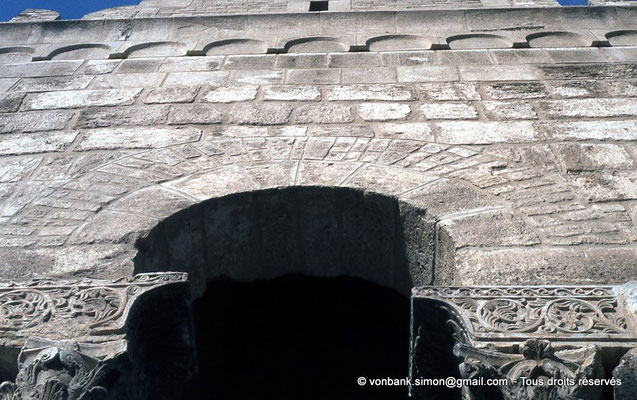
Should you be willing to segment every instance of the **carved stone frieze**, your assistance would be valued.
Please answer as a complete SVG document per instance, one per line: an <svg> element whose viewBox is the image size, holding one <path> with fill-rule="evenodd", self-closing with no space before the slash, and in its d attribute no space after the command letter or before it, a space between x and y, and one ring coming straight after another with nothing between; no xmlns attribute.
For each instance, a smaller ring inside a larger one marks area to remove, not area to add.
<svg viewBox="0 0 637 400"><path fill-rule="evenodd" d="M148 291L167 284L187 281L186 273L154 273L152 274L140 274L130 278L113 281L105 281L85 279L43 279L22 283L4 281L0 283L0 333L5 337L23 343L30 335L54 339L94 337L98 336L123 334L126 318L134 301Z"/></svg>
<svg viewBox="0 0 637 400"><path fill-rule="evenodd" d="M475 341L524 340L531 338L558 340L578 340L584 338L591 341L620 341L635 342L635 335L629 328L626 317L618 305L616 288L611 286L581 287L543 287L495 287L491 288L473 287L422 287L414 290L414 297L441 301L453 309L460 317L460 322L470 337Z"/></svg>
<svg viewBox="0 0 637 400"><path fill-rule="evenodd" d="M413 290L412 315L411 379L453 377L461 382L460 387L448 388L444 396L432 397L441 390L434 391L425 386L411 389L413 396L418 399L460 396L467 400L502 398L506 400L521 399L601 399L605 389L603 385L590 383L605 378L604 365L617 365L617 355L637 346L637 334L634 311L635 297L633 292L628 293L631 283L622 286L554 287L550 286L500 287L421 287ZM433 358L444 366L436 369L427 368ZM496 379L495 384L485 385L486 379Z"/></svg>

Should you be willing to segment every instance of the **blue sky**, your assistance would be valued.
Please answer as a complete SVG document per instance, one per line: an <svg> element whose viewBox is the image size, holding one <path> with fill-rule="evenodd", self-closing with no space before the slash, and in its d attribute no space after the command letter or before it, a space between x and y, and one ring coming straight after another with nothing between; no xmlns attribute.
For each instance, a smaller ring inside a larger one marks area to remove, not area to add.
<svg viewBox="0 0 637 400"><path fill-rule="evenodd" d="M139 4L140 0L0 0L0 21L5 21L9 20L27 8L41 8L54 10L60 12L62 19L78 19L88 13L99 10L118 6Z"/></svg>
<svg viewBox="0 0 637 400"><path fill-rule="evenodd" d="M127 5L139 4L140 0L0 0L0 21L6 21L17 15L26 8L42 8L54 10L60 12L63 19L77 19L90 12L112 7ZM588 0L557 0L563 5L586 5Z"/></svg>

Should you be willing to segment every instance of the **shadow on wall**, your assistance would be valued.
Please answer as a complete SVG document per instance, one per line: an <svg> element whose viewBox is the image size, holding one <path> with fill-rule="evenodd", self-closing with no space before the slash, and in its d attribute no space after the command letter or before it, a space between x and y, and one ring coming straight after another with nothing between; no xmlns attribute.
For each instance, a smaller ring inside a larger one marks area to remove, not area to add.
<svg viewBox="0 0 637 400"><path fill-rule="evenodd" d="M135 261L135 273L166 270L189 272L196 300L192 304L197 345L198 378L181 387L179 394L192 399L249 399L261 397L282 399L322 399L344 396L350 399L407 399L407 386L376 388L357 385L357 378L406 378L409 364L410 291L413 286L431 283L433 275L434 225L421 210L390 197L349 188L311 187L292 187L235 194L198 203L167 218L136 243L139 251ZM175 398L168 387L151 393L154 399Z"/></svg>
<svg viewBox="0 0 637 400"><path fill-rule="evenodd" d="M424 212L394 198L350 188L308 187L290 187L241 193L202 202L169 217L152 229L147 236L136 243L135 273L159 271L183 271L189 273L195 299L204 293L207 282L225 279L241 282L270 279L295 274L311 277L353 277L393 289L408 297L412 287L431 283L433 279L435 224Z"/></svg>

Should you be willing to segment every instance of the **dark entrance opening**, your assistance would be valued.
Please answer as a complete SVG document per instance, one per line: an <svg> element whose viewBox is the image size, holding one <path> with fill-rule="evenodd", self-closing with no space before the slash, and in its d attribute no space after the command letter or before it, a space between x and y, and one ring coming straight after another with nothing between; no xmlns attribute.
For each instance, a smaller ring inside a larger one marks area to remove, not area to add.
<svg viewBox="0 0 637 400"><path fill-rule="evenodd" d="M329 2L327 1L310 1L309 11L312 12L323 11L327 11L329 7Z"/></svg>
<svg viewBox="0 0 637 400"><path fill-rule="evenodd" d="M390 386L374 387L368 383L361 387L357 382L357 378L404 378L408 376L409 300L395 291L357 278L314 278L292 275L271 280L240 283L227 281L209 283L205 294L193 303L200 375L188 388L190 392L183 398L194 399L251 400L256 399L350 399L407 399L408 388L404 386Z"/></svg>

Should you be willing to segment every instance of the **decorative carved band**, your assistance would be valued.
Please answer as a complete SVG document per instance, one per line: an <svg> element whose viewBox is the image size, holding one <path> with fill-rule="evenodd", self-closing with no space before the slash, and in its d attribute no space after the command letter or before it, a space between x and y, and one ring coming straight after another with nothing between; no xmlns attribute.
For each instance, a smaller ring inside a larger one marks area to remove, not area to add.
<svg viewBox="0 0 637 400"><path fill-rule="evenodd" d="M57 280L47 279L35 280L25 283L19 283L6 281L0 282L0 334L5 337L23 341L30 336L38 336L57 340L65 338L75 338L89 336L110 335L123 333L124 323L134 300L145 292L164 285L187 280L187 273L154 273L152 274L140 274L130 278L108 281L85 279L65 279Z"/></svg>
<svg viewBox="0 0 637 400"><path fill-rule="evenodd" d="M413 297L440 301L449 307L460 317L460 322L471 339L477 341L518 341L532 338L556 341L571 341L584 340L591 341L636 342L635 335L630 331L625 317L619 307L615 287L606 286L596 287L504 287L482 288L456 287L423 287L414 289Z"/></svg>

